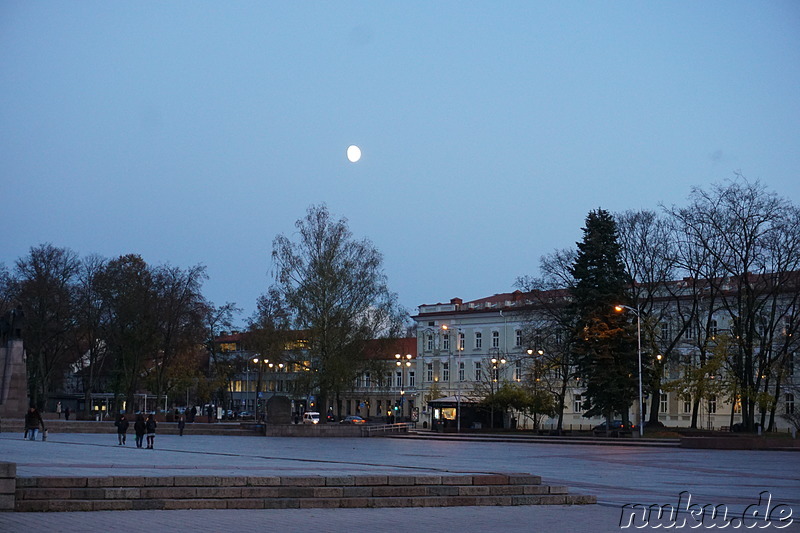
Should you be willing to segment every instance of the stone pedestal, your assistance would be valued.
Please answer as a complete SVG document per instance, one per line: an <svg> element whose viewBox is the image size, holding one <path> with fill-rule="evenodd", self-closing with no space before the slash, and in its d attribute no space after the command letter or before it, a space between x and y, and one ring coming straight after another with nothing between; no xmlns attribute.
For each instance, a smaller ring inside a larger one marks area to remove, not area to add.
<svg viewBox="0 0 800 533"><path fill-rule="evenodd" d="M26 412L29 404L27 389L27 371L22 339L12 339L7 341L5 345L0 347L0 418L23 418Z"/></svg>

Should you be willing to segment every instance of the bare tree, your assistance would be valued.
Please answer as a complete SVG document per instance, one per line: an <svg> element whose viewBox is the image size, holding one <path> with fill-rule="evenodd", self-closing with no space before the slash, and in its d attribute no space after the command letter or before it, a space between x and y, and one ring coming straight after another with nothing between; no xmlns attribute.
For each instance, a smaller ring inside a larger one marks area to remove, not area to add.
<svg viewBox="0 0 800 533"><path fill-rule="evenodd" d="M85 403L85 416L88 416L92 405L92 394L98 389L107 370L104 366L107 360L106 344L102 337L102 326L104 302L100 294L98 284L98 276L103 272L107 260L95 255L86 257L82 260L76 283L74 313L76 323L74 344L76 352L79 356L72 370L79 375L81 380Z"/></svg>
<svg viewBox="0 0 800 533"><path fill-rule="evenodd" d="M74 324L72 311L74 284L80 265L77 255L69 249L56 247L48 243L31 248L29 254L16 262L16 297L25 312L26 326L24 335L27 357L29 388L32 402L40 409L44 407L57 377L61 376L73 355Z"/></svg>
<svg viewBox="0 0 800 533"><path fill-rule="evenodd" d="M756 407L760 408L763 421L775 397L769 389L781 375L772 371L787 354L783 349L776 352L773 333L780 330L778 323L795 312L797 301L797 282L791 280L800 266L800 235L796 208L786 200L766 190L759 182L751 183L740 175L734 181L714 186L708 191L698 188L693 189L689 208L672 210L688 237L715 268L705 276L710 296L731 319L730 337L733 341L730 369L735 378L736 394L741 400L742 415L745 428L751 430L755 427ZM713 314L716 309L711 305L707 309L706 332L715 329Z"/></svg>
<svg viewBox="0 0 800 533"><path fill-rule="evenodd" d="M177 381L176 377L185 374L184 369L176 368L176 365L195 365L191 356L204 337L204 324L205 302L201 293L202 283L207 277L204 267L198 265L187 269L165 265L153 269L154 302L157 325L158 346L153 355L153 363L147 370L157 399L163 395L168 394Z"/></svg>
<svg viewBox="0 0 800 533"><path fill-rule="evenodd" d="M314 385L320 395L320 405L325 406L330 396L335 396L337 405L341 392L351 386L360 369L366 341L374 338L398 335L402 331L404 314L397 304L395 294L389 291L382 268L382 256L369 240L354 240L345 219L334 220L325 206L310 206L305 217L297 222L297 242L284 235L279 235L274 239L272 256L275 267L276 288L292 314L292 322L294 327L308 332L313 368Z"/></svg>
<svg viewBox="0 0 800 533"><path fill-rule="evenodd" d="M528 363L529 371L525 377L536 385L544 384L555 399L554 413L557 417L557 432L563 432L563 420L569 386L577 376L576 369L572 356L574 317L568 307L568 291L575 284L570 270L578 252L573 249L556 250L540 259L540 277L523 277L518 279L516 285L526 292L532 303L528 311L524 313L525 323L523 330L524 341L529 348Z"/></svg>

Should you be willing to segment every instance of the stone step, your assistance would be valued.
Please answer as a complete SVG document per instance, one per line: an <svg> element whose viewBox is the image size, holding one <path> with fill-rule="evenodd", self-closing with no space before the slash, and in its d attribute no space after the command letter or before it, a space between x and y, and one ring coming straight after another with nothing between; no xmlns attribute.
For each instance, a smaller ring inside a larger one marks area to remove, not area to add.
<svg viewBox="0 0 800 533"><path fill-rule="evenodd" d="M285 508L416 507L499 505L554 505L596 503L595 496L569 495L566 487L542 485L540 477L527 474L466 474L462 475L428 475L410 476L398 475L352 476L228 477L212 476L134 477L16 478L15 510L24 512L43 511L80 511L158 509L260 509Z"/></svg>

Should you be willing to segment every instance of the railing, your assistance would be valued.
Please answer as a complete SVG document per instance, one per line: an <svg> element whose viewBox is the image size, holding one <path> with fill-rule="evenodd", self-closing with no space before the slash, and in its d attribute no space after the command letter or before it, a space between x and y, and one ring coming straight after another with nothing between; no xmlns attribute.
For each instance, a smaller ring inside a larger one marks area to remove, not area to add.
<svg viewBox="0 0 800 533"><path fill-rule="evenodd" d="M394 423L396 424L374 425L366 425L361 427L361 433L362 437L369 437L379 435L408 433L413 427L413 423Z"/></svg>

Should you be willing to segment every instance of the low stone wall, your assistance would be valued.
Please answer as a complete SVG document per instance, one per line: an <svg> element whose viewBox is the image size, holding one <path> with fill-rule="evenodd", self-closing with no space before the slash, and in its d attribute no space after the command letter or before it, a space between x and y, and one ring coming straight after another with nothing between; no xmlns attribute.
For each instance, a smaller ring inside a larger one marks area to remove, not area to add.
<svg viewBox="0 0 800 533"><path fill-rule="evenodd" d="M280 425L266 424L266 437L361 437L361 427L357 425L341 424L331 424L290 424Z"/></svg>
<svg viewBox="0 0 800 533"><path fill-rule="evenodd" d="M13 511L15 507L16 475L16 464L12 463L0 462L0 511Z"/></svg>
<svg viewBox="0 0 800 533"><path fill-rule="evenodd" d="M796 439L752 436L735 436L729 437L685 437L681 438L681 448L700 449L743 450L793 450L800 451L800 440Z"/></svg>

